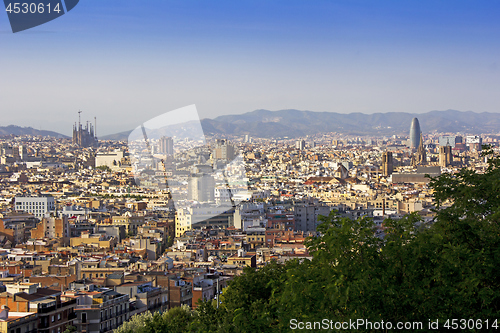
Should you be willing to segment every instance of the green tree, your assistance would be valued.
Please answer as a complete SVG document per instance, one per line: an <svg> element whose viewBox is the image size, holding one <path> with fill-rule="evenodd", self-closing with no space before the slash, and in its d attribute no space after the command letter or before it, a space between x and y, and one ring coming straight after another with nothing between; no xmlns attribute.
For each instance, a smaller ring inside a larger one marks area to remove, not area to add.
<svg viewBox="0 0 500 333"><path fill-rule="evenodd" d="M174 237L168 236L167 235L167 239L166 248L168 248L172 246L174 242Z"/></svg>
<svg viewBox="0 0 500 333"><path fill-rule="evenodd" d="M72 333L77 331L77 328L74 326L68 325L70 326L66 326L66 329L62 332L65 333Z"/></svg>
<svg viewBox="0 0 500 333"><path fill-rule="evenodd" d="M111 169L107 166L103 165L95 168L98 169L102 171L112 172L111 171Z"/></svg>
<svg viewBox="0 0 500 333"><path fill-rule="evenodd" d="M258 270L251 268L245 268L244 273L240 276L234 278L221 296L221 304L219 310L223 321L221 325L224 332L277 332L279 323L278 301L281 294L281 290L286 278L285 266L272 262Z"/></svg>
<svg viewBox="0 0 500 333"><path fill-rule="evenodd" d="M192 331L190 328L193 323L195 319L195 313L186 305L179 307L175 307L166 312L162 313L156 312L149 318L145 319L145 327L148 333L184 333Z"/></svg>
<svg viewBox="0 0 500 333"><path fill-rule="evenodd" d="M217 308L216 301L212 300L205 301L200 299L198 302L195 312L196 317L192 324L190 328L195 332L212 333L221 332L221 333L225 332L224 328L222 324L224 312L222 308Z"/></svg>
<svg viewBox="0 0 500 333"><path fill-rule="evenodd" d="M146 312L141 314L133 315L129 320L113 331L115 333L149 333L149 327L146 327L146 321L150 320L154 317L150 312Z"/></svg>

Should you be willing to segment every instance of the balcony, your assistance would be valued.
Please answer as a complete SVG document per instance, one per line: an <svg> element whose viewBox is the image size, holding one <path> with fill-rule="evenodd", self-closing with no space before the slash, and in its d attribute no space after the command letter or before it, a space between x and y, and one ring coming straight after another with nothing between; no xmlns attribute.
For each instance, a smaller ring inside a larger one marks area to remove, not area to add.
<svg viewBox="0 0 500 333"><path fill-rule="evenodd" d="M47 307L41 307L37 309L37 312L40 314L49 313L58 309L76 304L76 299L74 299L72 300L60 303L60 304Z"/></svg>
<svg viewBox="0 0 500 333"><path fill-rule="evenodd" d="M39 325L39 329L45 329L50 327L51 326L49 321L40 321Z"/></svg>
<svg viewBox="0 0 500 333"><path fill-rule="evenodd" d="M37 312L40 314L48 313L56 310L57 308L57 306L55 305L47 307L42 307L38 308Z"/></svg>

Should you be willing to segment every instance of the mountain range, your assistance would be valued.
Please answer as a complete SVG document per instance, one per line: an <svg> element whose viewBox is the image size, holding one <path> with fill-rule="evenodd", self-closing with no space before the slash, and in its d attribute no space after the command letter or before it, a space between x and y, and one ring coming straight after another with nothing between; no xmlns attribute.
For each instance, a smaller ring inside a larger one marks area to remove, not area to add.
<svg viewBox="0 0 500 333"><path fill-rule="evenodd" d="M411 121L416 116L419 120L422 133L443 132L480 134L481 133L500 133L500 113L477 113L469 111L463 112L454 110L440 111L434 111L418 114L399 112L366 114L360 113L345 114L329 112L319 112L292 110L271 111L265 110L257 110L246 114L220 116L214 119L205 119L201 121L205 134L224 134L243 135L248 134L255 137L301 137L320 133L333 132L355 135L377 135L381 136L394 135L408 135Z"/></svg>
<svg viewBox="0 0 500 333"><path fill-rule="evenodd" d="M13 135L20 136L24 135L41 136L47 136L57 138L68 138L68 136L52 131L42 130L38 130L31 127L22 127L14 125L7 126L0 126L0 136L6 136Z"/></svg>
<svg viewBox="0 0 500 333"><path fill-rule="evenodd" d="M479 134L484 133L496 134L500 133L500 113L477 113L470 111L465 112L453 110L439 111L432 111L425 113L417 114L398 112L366 114L360 113L351 113L347 114L330 112L319 112L295 110L291 109L278 111L258 110L238 115L226 115L217 117L213 119L202 119L201 123L204 133L208 135L248 135L252 137L271 138L287 137L291 138L330 132L334 132L358 136L367 135L379 136L402 135L408 135L411 121L416 116L419 120L420 126L423 133L443 132ZM11 126L0 127L0 135L23 135L27 134L57 137L68 137L57 132L36 130L30 127ZM127 140L130 130L118 133L99 137L100 140Z"/></svg>

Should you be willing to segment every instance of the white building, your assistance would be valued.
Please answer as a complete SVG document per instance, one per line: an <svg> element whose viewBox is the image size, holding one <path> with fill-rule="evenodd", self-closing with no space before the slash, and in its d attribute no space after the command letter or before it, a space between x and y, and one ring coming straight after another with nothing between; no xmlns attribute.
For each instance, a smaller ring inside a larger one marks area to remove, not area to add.
<svg viewBox="0 0 500 333"><path fill-rule="evenodd" d="M105 166L112 168L120 165L121 161L121 160L124 156L124 152L120 150L116 150L112 152L101 152L96 154L95 161L95 165L96 167Z"/></svg>
<svg viewBox="0 0 500 333"><path fill-rule="evenodd" d="M50 196L44 197L15 197L15 210L20 211L24 211L32 214L38 218L42 218L47 212L55 210L55 206L54 197Z"/></svg>

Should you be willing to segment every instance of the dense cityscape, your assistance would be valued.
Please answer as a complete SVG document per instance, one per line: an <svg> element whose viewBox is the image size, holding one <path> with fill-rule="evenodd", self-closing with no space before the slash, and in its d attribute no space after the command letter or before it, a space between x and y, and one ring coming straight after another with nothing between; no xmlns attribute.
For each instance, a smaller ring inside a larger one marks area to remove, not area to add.
<svg viewBox="0 0 500 333"><path fill-rule="evenodd" d="M269 139L243 136L207 137L205 145L199 147L181 138L164 136L147 144L147 162L125 141L98 141L91 123L74 125L73 137L60 139L36 136L6 136L0 139L1 148L0 181L1 195L0 232L1 332L30 332L59 333L71 328L79 332L112 332L134 315L149 312L162 312L185 305L195 310L200 301L216 301L233 278L242 275L245 267L261 268L272 262L286 262L293 259L312 259L304 240L320 236L317 230L321 217L335 211L342 217L353 219L369 216L375 223L374 233L384 240L387 219L395 221L410 213L418 213L423 225L433 224L435 200L428 184L431 178L445 173L454 174L465 168L482 174L489 165L481 153L483 143L497 149L499 137L493 134L471 135L465 133L427 133L421 131L418 119L414 117L407 135L386 137L354 137L334 132L305 137ZM240 162L228 179L215 175L214 170L224 169L239 157Z"/></svg>

